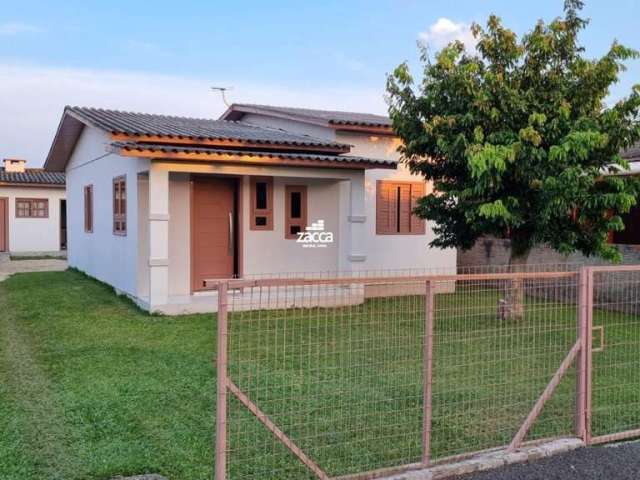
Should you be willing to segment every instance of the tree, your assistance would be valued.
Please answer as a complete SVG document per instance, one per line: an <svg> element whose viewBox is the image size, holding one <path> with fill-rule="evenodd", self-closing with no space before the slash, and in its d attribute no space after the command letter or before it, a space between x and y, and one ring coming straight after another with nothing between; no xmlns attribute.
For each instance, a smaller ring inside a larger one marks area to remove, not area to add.
<svg viewBox="0 0 640 480"><path fill-rule="evenodd" d="M416 87L406 62L397 67L387 82L389 111L395 131L403 143L400 149L402 159L413 173L421 174L434 185L434 192L420 199L415 211L418 216L435 222L433 246L470 249L479 237L489 235L511 239L510 266L525 264L532 248L544 243L565 254L577 251L615 261L620 259L620 252L607 242L608 232L624 229L621 215L635 205L639 184L633 177L606 175L629 167L619 153L640 139L640 85L635 85L627 97L610 106L605 105L610 86L617 82L626 60L638 58L638 52L614 41L608 52L599 59L587 59L577 37L589 22L579 16L583 7L581 0L565 0L564 17L547 24L542 21L520 39L495 16L489 18L485 28L474 23L472 30L477 43L476 52L467 52L461 42L456 41L444 48L431 60L426 49L422 49L423 81ZM508 299L516 317L522 315L521 300Z"/></svg>

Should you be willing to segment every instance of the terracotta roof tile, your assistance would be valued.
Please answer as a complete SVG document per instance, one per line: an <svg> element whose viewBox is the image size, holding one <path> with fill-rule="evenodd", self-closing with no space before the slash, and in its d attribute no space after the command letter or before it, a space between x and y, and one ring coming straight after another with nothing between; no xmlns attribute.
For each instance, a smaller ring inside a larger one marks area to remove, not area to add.
<svg viewBox="0 0 640 480"><path fill-rule="evenodd" d="M31 169L27 168L24 172L7 172L2 168L0 166L0 184L24 184L53 185L65 186L65 174L60 172L52 172L39 169Z"/></svg>

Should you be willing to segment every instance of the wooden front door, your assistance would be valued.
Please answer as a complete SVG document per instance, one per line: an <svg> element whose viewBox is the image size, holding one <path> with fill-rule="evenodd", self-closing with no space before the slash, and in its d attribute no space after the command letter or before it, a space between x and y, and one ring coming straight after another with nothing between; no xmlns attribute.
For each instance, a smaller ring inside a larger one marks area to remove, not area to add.
<svg viewBox="0 0 640 480"><path fill-rule="evenodd" d="M8 249L8 202L7 198L0 198L0 252L6 252Z"/></svg>
<svg viewBox="0 0 640 480"><path fill-rule="evenodd" d="M205 289L204 281L208 279L223 278L232 278L237 272L237 238L236 197L237 181L233 179L227 179L216 177L194 177L192 185L192 249L191 253L192 265L192 290L196 291Z"/></svg>

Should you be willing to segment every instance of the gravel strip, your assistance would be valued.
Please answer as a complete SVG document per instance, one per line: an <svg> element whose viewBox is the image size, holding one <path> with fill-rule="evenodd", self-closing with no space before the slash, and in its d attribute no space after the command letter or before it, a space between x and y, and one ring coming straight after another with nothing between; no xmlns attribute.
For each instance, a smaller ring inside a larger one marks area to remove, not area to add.
<svg viewBox="0 0 640 480"><path fill-rule="evenodd" d="M640 442L634 442L612 445L578 449L567 453L541 459L531 463L513 465L490 471L456 477L459 480L599 480L603 479L612 480L636 480L640 478Z"/></svg>

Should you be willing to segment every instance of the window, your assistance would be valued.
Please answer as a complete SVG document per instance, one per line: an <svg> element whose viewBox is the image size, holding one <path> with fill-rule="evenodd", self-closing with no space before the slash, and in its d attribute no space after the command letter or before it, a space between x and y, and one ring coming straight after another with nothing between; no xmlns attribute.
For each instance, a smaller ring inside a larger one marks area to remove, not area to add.
<svg viewBox="0 0 640 480"><path fill-rule="evenodd" d="M24 198L16 198L16 218L48 218L49 214L48 207L48 199Z"/></svg>
<svg viewBox="0 0 640 480"><path fill-rule="evenodd" d="M251 221L250 230L273 230L273 179L269 177L251 177Z"/></svg>
<svg viewBox="0 0 640 480"><path fill-rule="evenodd" d="M84 226L85 232L89 233L93 233L93 185L89 185L84 187Z"/></svg>
<svg viewBox="0 0 640 480"><path fill-rule="evenodd" d="M609 237L609 243L625 245L640 245L640 207L632 207L628 213L621 215L625 228L623 231L610 232Z"/></svg>
<svg viewBox="0 0 640 480"><path fill-rule="evenodd" d="M126 219L126 176L115 177L113 181L113 232L117 235L126 235L126 226L127 228Z"/></svg>
<svg viewBox="0 0 640 480"><path fill-rule="evenodd" d="M285 191L285 238L290 239L296 239L298 232L304 231L307 224L307 186L286 186Z"/></svg>
<svg viewBox="0 0 640 480"><path fill-rule="evenodd" d="M376 196L376 234L381 235L416 235L425 233L425 221L412 214L417 204L418 199L424 196L425 188L424 182L406 182L378 181Z"/></svg>

